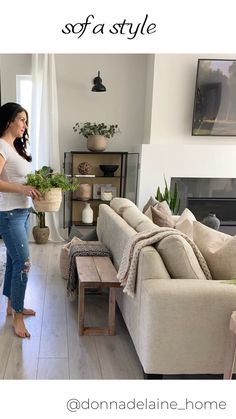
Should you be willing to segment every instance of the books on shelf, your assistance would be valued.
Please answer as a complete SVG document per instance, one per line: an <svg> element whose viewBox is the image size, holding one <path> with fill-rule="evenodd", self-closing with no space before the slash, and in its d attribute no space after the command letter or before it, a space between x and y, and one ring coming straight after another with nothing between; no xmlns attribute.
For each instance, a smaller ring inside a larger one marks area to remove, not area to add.
<svg viewBox="0 0 236 419"><path fill-rule="evenodd" d="M68 174L65 176L70 177L95 177L95 175L94 174L90 174L82 175L83 174L73 175Z"/></svg>
<svg viewBox="0 0 236 419"><path fill-rule="evenodd" d="M73 175L73 177L95 177L95 175L93 174L87 174L85 175L80 174L76 175Z"/></svg>

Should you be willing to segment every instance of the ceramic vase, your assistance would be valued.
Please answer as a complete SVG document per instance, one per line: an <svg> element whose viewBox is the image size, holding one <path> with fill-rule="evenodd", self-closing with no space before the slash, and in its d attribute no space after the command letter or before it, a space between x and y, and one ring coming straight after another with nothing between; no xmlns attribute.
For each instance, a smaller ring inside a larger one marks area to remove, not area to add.
<svg viewBox="0 0 236 419"><path fill-rule="evenodd" d="M218 230L219 230L220 225L220 221L216 216L216 214L210 213L209 214L209 215L202 220L202 223L207 226L213 229Z"/></svg>
<svg viewBox="0 0 236 419"><path fill-rule="evenodd" d="M90 184L86 183L81 183L75 193L76 198L83 201L86 201L92 198L92 186Z"/></svg>
<svg viewBox="0 0 236 419"><path fill-rule="evenodd" d="M93 211L90 205L90 203L85 203L85 206L82 211L82 222L86 224L91 224L93 221Z"/></svg>
<svg viewBox="0 0 236 419"><path fill-rule="evenodd" d="M87 146L88 150L98 152L102 152L106 150L107 146L107 139L105 136L101 135L92 135L87 138Z"/></svg>

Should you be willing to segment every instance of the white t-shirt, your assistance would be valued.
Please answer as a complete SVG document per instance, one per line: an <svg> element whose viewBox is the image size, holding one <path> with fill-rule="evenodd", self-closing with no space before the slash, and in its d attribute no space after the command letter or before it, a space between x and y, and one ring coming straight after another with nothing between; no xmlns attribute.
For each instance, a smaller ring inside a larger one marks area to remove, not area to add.
<svg viewBox="0 0 236 419"><path fill-rule="evenodd" d="M31 172L31 163L26 160L22 157L4 140L0 138L0 153L6 161L1 174L0 175L0 180L13 183L18 183L22 184L26 183L26 175ZM7 211L20 208L29 208L31 205L31 199L21 193L4 192L0 192L0 211Z"/></svg>

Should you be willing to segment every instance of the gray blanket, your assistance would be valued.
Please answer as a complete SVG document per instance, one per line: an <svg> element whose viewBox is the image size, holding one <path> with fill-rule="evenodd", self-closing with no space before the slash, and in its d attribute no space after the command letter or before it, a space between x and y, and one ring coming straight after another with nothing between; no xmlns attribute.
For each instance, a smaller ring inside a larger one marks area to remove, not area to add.
<svg viewBox="0 0 236 419"><path fill-rule="evenodd" d="M111 253L101 242L97 241L88 244L84 243L73 245L71 246L69 256L69 276L67 284L67 295L72 301L76 298L78 291L78 276L76 266L76 259L75 261L76 256L107 256L113 258Z"/></svg>

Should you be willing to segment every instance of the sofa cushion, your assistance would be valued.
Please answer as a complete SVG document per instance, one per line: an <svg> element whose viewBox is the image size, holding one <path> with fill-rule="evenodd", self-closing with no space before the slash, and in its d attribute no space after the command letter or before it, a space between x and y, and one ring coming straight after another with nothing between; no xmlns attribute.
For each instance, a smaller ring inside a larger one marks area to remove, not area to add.
<svg viewBox="0 0 236 419"><path fill-rule="evenodd" d="M122 216L124 209L128 207L136 207L136 206L133 202L126 198L122 198L116 197L118 198L113 198L110 202L110 207L118 214Z"/></svg>
<svg viewBox="0 0 236 419"><path fill-rule="evenodd" d="M152 226L153 228L153 224L151 220L145 215L135 206L130 206L132 207L127 207L123 209L122 216L122 217L130 226L136 230L137 230L139 224L143 223L145 220L145 222L149 222Z"/></svg>
<svg viewBox="0 0 236 419"><path fill-rule="evenodd" d="M144 206L143 209L143 213L147 213L145 212L152 206L156 206L154 205L158 204L159 201L157 200L152 196L150 196L149 200L147 202Z"/></svg>
<svg viewBox="0 0 236 419"><path fill-rule="evenodd" d="M214 280L215 279L222 280L234 278L236 277L236 236L231 236L227 234L217 231L208 227L197 221L193 221L193 239L196 244L206 260Z"/></svg>
<svg viewBox="0 0 236 419"><path fill-rule="evenodd" d="M163 201L161 202L154 206L156 207L151 207L152 217L153 223L161 227L169 227L173 228L174 226L174 220L173 220L171 211L166 201Z"/></svg>
<svg viewBox="0 0 236 419"><path fill-rule="evenodd" d="M171 277L177 279L177 278L188 279L206 279L205 275L201 268L197 259L191 246L182 236L173 235L167 237L163 239L157 244L155 246L161 256L168 271Z"/></svg>
<svg viewBox="0 0 236 419"><path fill-rule="evenodd" d="M185 234L190 238L192 239L193 237L193 222L197 220L196 219L193 213L187 208L185 208L185 209L182 213L177 221L176 220L175 228Z"/></svg>

